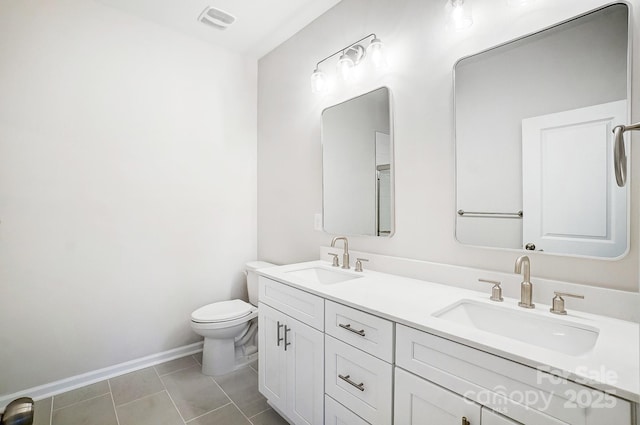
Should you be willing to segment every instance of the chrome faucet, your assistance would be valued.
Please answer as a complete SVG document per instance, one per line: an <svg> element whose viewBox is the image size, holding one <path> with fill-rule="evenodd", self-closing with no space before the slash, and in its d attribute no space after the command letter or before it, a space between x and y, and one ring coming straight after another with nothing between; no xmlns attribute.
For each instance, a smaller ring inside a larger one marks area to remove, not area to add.
<svg viewBox="0 0 640 425"><path fill-rule="evenodd" d="M341 240L343 241L344 245L343 259L343 263L342 268L345 269L350 269L349 262L348 241L346 237L342 236L338 236L340 237L335 237L333 238L331 243L331 247L335 247L335 245L336 241Z"/></svg>
<svg viewBox="0 0 640 425"><path fill-rule="evenodd" d="M523 273L523 280L521 283L521 301L517 304L521 307L530 309L535 308L535 304L532 303L532 284L530 281L530 260L528 256L521 256L516 260L515 267L515 273Z"/></svg>

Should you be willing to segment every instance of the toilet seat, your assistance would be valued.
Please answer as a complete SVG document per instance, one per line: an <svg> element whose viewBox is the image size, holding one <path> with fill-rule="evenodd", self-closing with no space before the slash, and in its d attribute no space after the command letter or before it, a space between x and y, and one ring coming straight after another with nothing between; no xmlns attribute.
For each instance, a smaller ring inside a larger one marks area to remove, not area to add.
<svg viewBox="0 0 640 425"><path fill-rule="evenodd" d="M232 321L242 318L253 313L256 308L250 304L238 299L233 299L235 300L223 301L206 305L194 311L191 316L192 322L201 323L214 323Z"/></svg>

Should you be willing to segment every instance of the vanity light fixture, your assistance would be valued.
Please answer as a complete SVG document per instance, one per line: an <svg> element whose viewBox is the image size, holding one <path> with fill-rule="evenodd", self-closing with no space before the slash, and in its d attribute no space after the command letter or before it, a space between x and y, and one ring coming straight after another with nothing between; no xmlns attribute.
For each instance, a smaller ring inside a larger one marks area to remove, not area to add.
<svg viewBox="0 0 640 425"><path fill-rule="evenodd" d="M328 90L328 84L326 76L323 72L316 68L312 74L311 78L312 88L312 93L326 93Z"/></svg>
<svg viewBox="0 0 640 425"><path fill-rule="evenodd" d="M447 18L447 26L456 31L460 31L469 28L473 23L470 0L447 0L447 3L445 7Z"/></svg>
<svg viewBox="0 0 640 425"><path fill-rule="evenodd" d="M351 77L352 69L359 64L361 60L365 57L366 53L365 49L361 45L357 44L347 48L347 49L343 51L338 61L337 66L343 80L347 81Z"/></svg>
<svg viewBox="0 0 640 425"><path fill-rule="evenodd" d="M365 57L369 55L373 64L377 68L385 65L384 48L382 41L373 33L372 33L348 45L319 61L311 76L312 93L326 93L328 90L328 82L326 74L320 68L320 64L333 57L340 54L337 64L337 69L342 79L346 81L351 78L354 68L360 64ZM367 39L371 39L366 49L361 43Z"/></svg>
<svg viewBox="0 0 640 425"><path fill-rule="evenodd" d="M350 57L355 55L348 55L345 51L340 57L337 64L337 68L343 80L347 81L350 78L352 69L355 65L355 61Z"/></svg>
<svg viewBox="0 0 640 425"><path fill-rule="evenodd" d="M386 65L386 61L384 53L384 46L381 40L377 38L372 39L368 48L371 59L375 67L379 68Z"/></svg>

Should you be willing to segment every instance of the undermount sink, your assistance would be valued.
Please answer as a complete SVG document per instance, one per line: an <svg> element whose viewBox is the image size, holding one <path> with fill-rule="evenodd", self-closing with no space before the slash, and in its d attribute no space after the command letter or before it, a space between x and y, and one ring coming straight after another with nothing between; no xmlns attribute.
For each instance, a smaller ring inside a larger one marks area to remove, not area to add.
<svg viewBox="0 0 640 425"><path fill-rule="evenodd" d="M333 284L349 280L360 278L362 276L356 276L352 274L320 267L311 267L307 268L286 272L286 274L302 279L309 282L320 284Z"/></svg>
<svg viewBox="0 0 640 425"><path fill-rule="evenodd" d="M592 349L597 341L599 330L594 327L574 323L551 317L541 317L530 312L512 310L504 307L485 304L470 300L461 300L439 312L433 314L433 316L475 329L507 337L543 348L570 355L581 355Z"/></svg>

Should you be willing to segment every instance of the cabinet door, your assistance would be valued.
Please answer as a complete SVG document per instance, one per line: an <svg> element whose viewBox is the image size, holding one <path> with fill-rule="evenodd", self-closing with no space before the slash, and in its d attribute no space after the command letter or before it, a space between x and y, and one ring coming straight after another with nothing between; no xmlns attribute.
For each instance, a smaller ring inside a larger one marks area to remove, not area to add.
<svg viewBox="0 0 640 425"><path fill-rule="evenodd" d="M486 407L482 407L482 425L521 425L521 423L513 420L494 412Z"/></svg>
<svg viewBox="0 0 640 425"><path fill-rule="evenodd" d="M324 425L370 425L370 424L342 405L327 395L325 395L325 421Z"/></svg>
<svg viewBox="0 0 640 425"><path fill-rule="evenodd" d="M286 378L286 360L284 348L284 329L286 316L264 304L260 302L259 309L259 390L275 407L284 412L286 408L286 391L287 387Z"/></svg>
<svg viewBox="0 0 640 425"><path fill-rule="evenodd" d="M286 349L287 387L287 416L297 425L323 425L324 411L324 338L321 332L292 318L287 317L285 332L285 345L283 353Z"/></svg>
<svg viewBox="0 0 640 425"><path fill-rule="evenodd" d="M464 417L469 425L480 425L481 406L434 384L396 367L395 372L395 419L394 423L406 425L422 425L427 424L450 425L461 425Z"/></svg>

